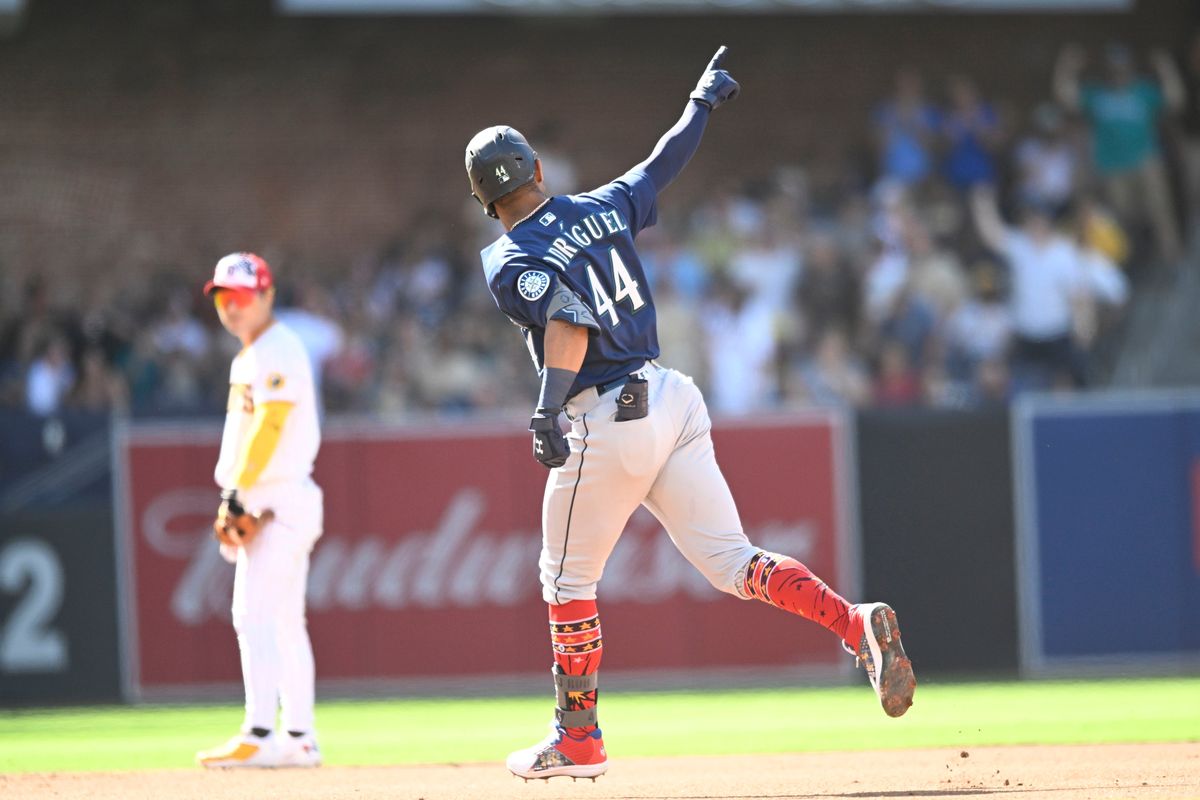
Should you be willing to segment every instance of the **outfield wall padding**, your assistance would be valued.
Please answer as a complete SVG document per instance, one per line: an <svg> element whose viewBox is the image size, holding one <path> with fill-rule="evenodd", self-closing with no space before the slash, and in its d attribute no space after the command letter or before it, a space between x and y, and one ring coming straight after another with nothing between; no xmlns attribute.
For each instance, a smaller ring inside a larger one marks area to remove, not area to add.
<svg viewBox="0 0 1200 800"><path fill-rule="evenodd" d="M922 673L1013 672L1017 665L1017 643L1010 433L1007 409L975 412L865 411L857 417L857 451L859 515L863 552L865 598L889 602L897 609L908 650Z"/></svg>

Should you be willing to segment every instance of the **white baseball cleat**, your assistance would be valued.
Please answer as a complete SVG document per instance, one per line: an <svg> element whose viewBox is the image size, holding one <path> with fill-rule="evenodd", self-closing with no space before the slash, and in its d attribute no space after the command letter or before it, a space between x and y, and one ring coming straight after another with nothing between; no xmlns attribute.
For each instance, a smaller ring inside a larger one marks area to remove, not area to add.
<svg viewBox="0 0 1200 800"><path fill-rule="evenodd" d="M197 753L196 760L202 766L208 768L268 768L280 766L280 756L277 741L272 733L262 738L249 733L240 733L219 747Z"/></svg>
<svg viewBox="0 0 1200 800"><path fill-rule="evenodd" d="M906 655L901 642L901 635L894 610L883 602L856 606L863 616L864 632L857 653L846 647L865 668L871 684L886 714L892 717L900 717L912 706L916 683L911 661Z"/></svg>
<svg viewBox="0 0 1200 800"><path fill-rule="evenodd" d="M607 757L600 730L596 729L591 733L577 739L569 735L560 726L552 725L551 733L543 740L534 746L511 753L506 760L506 766L513 774L526 779L546 779L557 776L594 779L607 771Z"/></svg>
<svg viewBox="0 0 1200 800"><path fill-rule="evenodd" d="M322 757L315 736L310 732L298 737L294 737L289 734L282 734L278 735L279 747L279 767L319 767L322 763Z"/></svg>

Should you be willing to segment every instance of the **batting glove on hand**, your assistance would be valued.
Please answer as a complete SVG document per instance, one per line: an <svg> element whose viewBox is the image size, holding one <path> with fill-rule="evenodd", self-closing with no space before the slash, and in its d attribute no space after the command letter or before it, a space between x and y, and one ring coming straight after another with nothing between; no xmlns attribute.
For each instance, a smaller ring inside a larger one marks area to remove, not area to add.
<svg viewBox="0 0 1200 800"><path fill-rule="evenodd" d="M726 46L721 46L710 62L696 87L689 97L699 102L714 110L724 102L735 99L740 92L740 86L726 70L720 68L728 49Z"/></svg>
<svg viewBox="0 0 1200 800"><path fill-rule="evenodd" d="M533 455L541 464L549 469L563 467L570 453L569 444L559 426L558 417L559 411L555 409L543 409L539 408L532 417L529 429L533 434Z"/></svg>

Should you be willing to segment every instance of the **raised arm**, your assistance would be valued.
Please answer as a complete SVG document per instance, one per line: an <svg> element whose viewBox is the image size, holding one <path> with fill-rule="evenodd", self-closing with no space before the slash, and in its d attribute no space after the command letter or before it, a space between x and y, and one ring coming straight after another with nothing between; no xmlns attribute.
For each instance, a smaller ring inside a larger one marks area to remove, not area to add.
<svg viewBox="0 0 1200 800"><path fill-rule="evenodd" d="M1150 55L1150 59L1155 69L1166 107L1171 114L1182 112L1186 102L1186 92L1182 78L1169 52L1164 48L1154 48Z"/></svg>
<svg viewBox="0 0 1200 800"><path fill-rule="evenodd" d="M997 252L1004 252L1008 233L1008 229L999 213L996 197L995 189L992 185L980 184L973 188L970 199L973 219L982 240L988 247Z"/></svg>
<svg viewBox="0 0 1200 800"><path fill-rule="evenodd" d="M1061 51L1056 61L1054 70L1053 85L1056 98L1061 105L1073 112L1079 111L1081 107L1081 97L1079 76L1086 62L1086 57L1082 48L1077 45L1067 45Z"/></svg>
<svg viewBox="0 0 1200 800"><path fill-rule="evenodd" d="M694 154L702 137L710 112L726 101L736 98L741 86L720 66L728 49L723 46L718 49L689 98L688 104L678 122L662 136L648 158L637 166L650 178L659 193L676 178Z"/></svg>

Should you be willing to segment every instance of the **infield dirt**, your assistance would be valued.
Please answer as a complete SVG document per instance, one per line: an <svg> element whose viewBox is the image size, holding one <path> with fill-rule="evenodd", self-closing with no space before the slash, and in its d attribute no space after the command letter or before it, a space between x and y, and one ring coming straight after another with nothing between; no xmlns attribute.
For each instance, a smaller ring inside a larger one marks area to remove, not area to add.
<svg viewBox="0 0 1200 800"><path fill-rule="evenodd" d="M61 798L207 800L284 798L370 800L555 800L578 797L614 800L796 800L810 798L924 798L1013 796L1022 800L1074 800L1078 798L1200 798L1200 742L1150 745L1053 746L824 753L785 755L615 759L607 774L595 782L562 778L526 783L508 774L500 764L480 764L374 767L326 767L316 770L205 771L198 769L136 772L0 774L0 798Z"/></svg>

